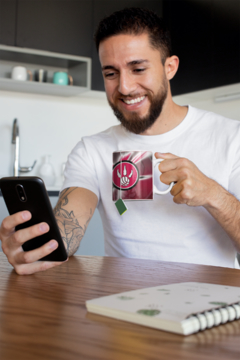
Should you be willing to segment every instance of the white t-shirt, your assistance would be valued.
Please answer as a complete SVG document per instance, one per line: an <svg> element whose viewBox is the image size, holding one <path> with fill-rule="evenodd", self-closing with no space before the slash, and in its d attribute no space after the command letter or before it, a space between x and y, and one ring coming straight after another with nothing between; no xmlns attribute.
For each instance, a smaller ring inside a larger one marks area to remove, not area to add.
<svg viewBox="0 0 240 360"><path fill-rule="evenodd" d="M207 176L216 181L240 200L240 122L224 118L216 114L200 110L189 106L187 116L175 129L161 135L148 136L138 135L129 132L120 125L112 127L101 133L83 138L72 151L68 158L65 173L65 181L62 189L69 187L82 187L90 190L98 196L98 208L102 219L105 239L105 252L107 256L115 256L201 264L229 267L234 267L236 252L230 238L204 207L191 207L184 204L174 204L171 193L163 196L154 194L154 201L130 201L126 203L128 208L127 212L120 216L112 199L112 152L123 150L149 150L153 152L171 153L180 157L184 157L190 160Z"/></svg>

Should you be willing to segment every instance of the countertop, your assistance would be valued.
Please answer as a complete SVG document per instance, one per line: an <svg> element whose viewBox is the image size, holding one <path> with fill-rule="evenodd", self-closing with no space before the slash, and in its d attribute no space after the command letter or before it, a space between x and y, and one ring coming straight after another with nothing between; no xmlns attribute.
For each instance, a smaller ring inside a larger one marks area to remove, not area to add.
<svg viewBox="0 0 240 360"><path fill-rule="evenodd" d="M20 276L15 273L4 255L0 254L0 357L5 360L40 360L44 359L73 360L77 359L100 360L143 360L147 359L156 360L223 360L230 359L239 360L240 348L239 340L240 332L240 320L231 322L188 336L183 336L86 312L85 301L90 299L131 290L173 283L192 281L199 282L207 282L232 286L240 286L240 275L239 270L219 267L157 261L93 256L73 256L65 263L47 271L28 276Z"/></svg>

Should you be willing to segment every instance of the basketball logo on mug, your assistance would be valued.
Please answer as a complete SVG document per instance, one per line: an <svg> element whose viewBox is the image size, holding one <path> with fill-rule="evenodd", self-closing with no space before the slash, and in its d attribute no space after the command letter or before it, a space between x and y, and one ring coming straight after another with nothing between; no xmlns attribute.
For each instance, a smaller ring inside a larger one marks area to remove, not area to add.
<svg viewBox="0 0 240 360"><path fill-rule="evenodd" d="M140 200L153 199L152 154L150 151L118 151L113 153L113 167L112 174L113 196L114 202L120 198L124 200Z"/></svg>
<svg viewBox="0 0 240 360"><path fill-rule="evenodd" d="M116 163L113 168L113 184L117 189L128 190L134 187L137 183L139 179L139 172L137 166L132 162L128 160L124 160Z"/></svg>

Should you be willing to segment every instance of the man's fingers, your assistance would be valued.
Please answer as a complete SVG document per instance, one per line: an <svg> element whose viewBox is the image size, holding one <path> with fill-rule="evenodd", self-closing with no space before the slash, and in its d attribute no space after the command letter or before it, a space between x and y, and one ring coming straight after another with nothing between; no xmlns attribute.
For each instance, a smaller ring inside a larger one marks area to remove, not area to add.
<svg viewBox="0 0 240 360"><path fill-rule="evenodd" d="M43 234L48 232L49 230L49 225L46 223L39 223L41 224L34 225L24 229L19 230L13 233L10 238L11 243L15 245L15 246L19 246L23 245L26 241L33 239L38 236L43 235Z"/></svg>
<svg viewBox="0 0 240 360"><path fill-rule="evenodd" d="M44 271L51 268L62 264L62 262L55 262L43 261L39 261L34 263L29 264L19 265L15 267L15 271L20 275L28 275L36 273L42 271Z"/></svg>
<svg viewBox="0 0 240 360"><path fill-rule="evenodd" d="M172 159L174 160L165 160L160 163L158 167L160 172L163 173L174 170L178 169L177 168L178 164L176 159Z"/></svg>
<svg viewBox="0 0 240 360"><path fill-rule="evenodd" d="M22 211L9 216L5 218L2 222L1 229L2 235L6 236L14 231L15 227L31 219L31 213L28 211Z"/></svg>
<svg viewBox="0 0 240 360"><path fill-rule="evenodd" d="M167 160L161 162L158 167L160 171L160 172L164 172L176 169L178 165L178 160L181 159L177 156L170 153L163 153L165 154L159 153L155 153L155 157L157 158Z"/></svg>
<svg viewBox="0 0 240 360"><path fill-rule="evenodd" d="M185 185L184 182L181 182L174 185L171 191L171 195L173 196L173 201L178 204L190 204L192 197L192 192L190 187Z"/></svg>
<svg viewBox="0 0 240 360"><path fill-rule="evenodd" d="M16 265L25 264L29 264L35 262L39 260L45 256L48 255L54 251L58 246L58 242L56 240L52 240L38 248L30 251L21 251L16 254L15 253L14 261Z"/></svg>
<svg viewBox="0 0 240 360"><path fill-rule="evenodd" d="M173 197L177 196L182 190L183 188L181 183L176 183L172 188L170 192Z"/></svg>
<svg viewBox="0 0 240 360"><path fill-rule="evenodd" d="M190 175L194 168L192 162L185 158L181 158L177 157L176 158L168 159L166 159L159 164L159 169L162 173L167 172L173 170L177 170L180 178L187 177Z"/></svg>
<svg viewBox="0 0 240 360"><path fill-rule="evenodd" d="M168 171L161 174L160 177L160 181L165 184L168 185L172 182L177 182L179 180L178 173L177 175L176 171L172 170L173 171Z"/></svg>

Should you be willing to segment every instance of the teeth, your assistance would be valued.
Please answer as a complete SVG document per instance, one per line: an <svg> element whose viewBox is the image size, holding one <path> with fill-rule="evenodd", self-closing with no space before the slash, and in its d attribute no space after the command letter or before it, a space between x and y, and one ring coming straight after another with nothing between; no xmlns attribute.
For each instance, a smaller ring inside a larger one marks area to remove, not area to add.
<svg viewBox="0 0 240 360"><path fill-rule="evenodd" d="M131 105L129 104L133 104L141 102L145 97L146 96L143 96L138 98L130 100L123 99L123 100L125 103Z"/></svg>

